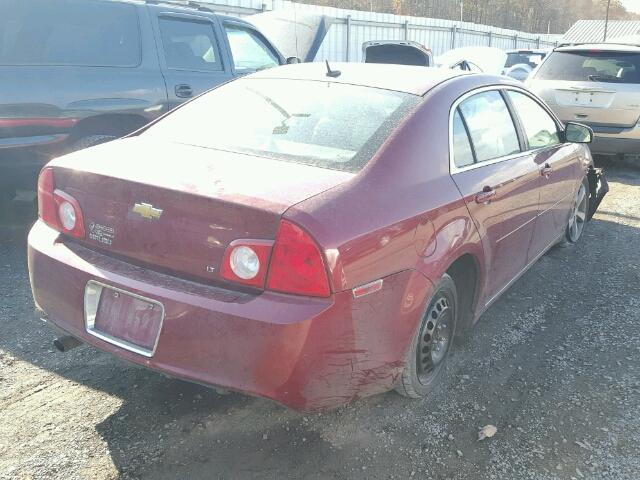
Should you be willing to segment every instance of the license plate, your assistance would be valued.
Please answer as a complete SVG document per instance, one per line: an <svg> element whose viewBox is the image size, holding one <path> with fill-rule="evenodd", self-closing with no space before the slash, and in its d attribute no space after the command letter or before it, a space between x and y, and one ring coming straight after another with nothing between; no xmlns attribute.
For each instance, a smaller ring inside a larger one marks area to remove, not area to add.
<svg viewBox="0 0 640 480"><path fill-rule="evenodd" d="M89 281L85 289L85 325L88 333L110 343L150 358L154 354L161 329L164 316L164 309L161 303L151 299L116 288L93 281Z"/></svg>

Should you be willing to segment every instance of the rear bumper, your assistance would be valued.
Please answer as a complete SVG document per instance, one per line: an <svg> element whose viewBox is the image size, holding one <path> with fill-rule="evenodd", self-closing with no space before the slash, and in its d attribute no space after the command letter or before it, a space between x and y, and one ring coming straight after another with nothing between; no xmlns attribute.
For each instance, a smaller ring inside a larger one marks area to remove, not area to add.
<svg viewBox="0 0 640 480"><path fill-rule="evenodd" d="M0 189L13 188L22 188L31 189L35 188L38 171L52 158L65 152L67 135L50 137L62 137L52 143L34 144L28 139L21 138L17 139L0 139Z"/></svg>
<svg viewBox="0 0 640 480"><path fill-rule="evenodd" d="M174 376L204 384L222 387L268 398L296 409L313 410L335 407L361 397L385 391L393 387L404 365L403 359L423 307L416 299L427 299L432 287L428 280L411 272L402 272L386 278L383 290L355 301L350 292L340 292L325 300L270 293L246 294L191 282L141 268L71 243L63 243L55 231L38 220L29 234L29 271L35 302L56 326L87 343L131 362ZM87 333L85 326L83 300L85 286L90 279L161 302L166 313L154 355L149 358L124 349Z"/></svg>
<svg viewBox="0 0 640 480"><path fill-rule="evenodd" d="M590 145L590 149L593 154L611 155L622 154L640 154L640 138L625 138L614 136L603 136L596 133L594 137L593 141Z"/></svg>

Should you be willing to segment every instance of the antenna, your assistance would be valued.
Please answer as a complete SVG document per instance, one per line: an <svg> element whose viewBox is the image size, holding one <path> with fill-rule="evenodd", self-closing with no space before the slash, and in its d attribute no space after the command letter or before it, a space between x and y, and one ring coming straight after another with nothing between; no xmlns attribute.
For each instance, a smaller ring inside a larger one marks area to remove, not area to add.
<svg viewBox="0 0 640 480"><path fill-rule="evenodd" d="M328 60L325 60L327 69L327 74L325 75L332 78L336 78L340 76L341 75L341 71L337 70L332 70L329 64Z"/></svg>

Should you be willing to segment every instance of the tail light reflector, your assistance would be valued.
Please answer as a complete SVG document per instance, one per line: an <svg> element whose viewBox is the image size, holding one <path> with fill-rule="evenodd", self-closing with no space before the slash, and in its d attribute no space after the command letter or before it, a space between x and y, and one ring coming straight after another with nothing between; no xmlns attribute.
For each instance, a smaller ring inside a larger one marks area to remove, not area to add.
<svg viewBox="0 0 640 480"><path fill-rule="evenodd" d="M85 230L82 212L79 204L75 198L63 191L55 188L55 181L53 169L49 167L45 167L40 173L38 181L38 210L40 219L53 228L63 233L79 238L84 238L85 234Z"/></svg>
<svg viewBox="0 0 640 480"><path fill-rule="evenodd" d="M267 280L267 289L285 293L323 297L330 296L330 289L326 270L322 254L318 246L308 233L298 226L283 219L280 224L275 243L271 257L269 273Z"/></svg>

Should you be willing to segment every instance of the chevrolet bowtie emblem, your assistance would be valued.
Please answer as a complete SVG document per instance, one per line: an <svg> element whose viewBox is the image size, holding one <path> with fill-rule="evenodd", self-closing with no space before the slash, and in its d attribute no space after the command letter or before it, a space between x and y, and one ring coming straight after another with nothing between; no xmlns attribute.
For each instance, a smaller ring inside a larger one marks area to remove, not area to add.
<svg viewBox="0 0 640 480"><path fill-rule="evenodd" d="M164 210L153 207L153 205L145 203L136 203L133 208L132 212L137 214L144 218L149 219L159 219Z"/></svg>

